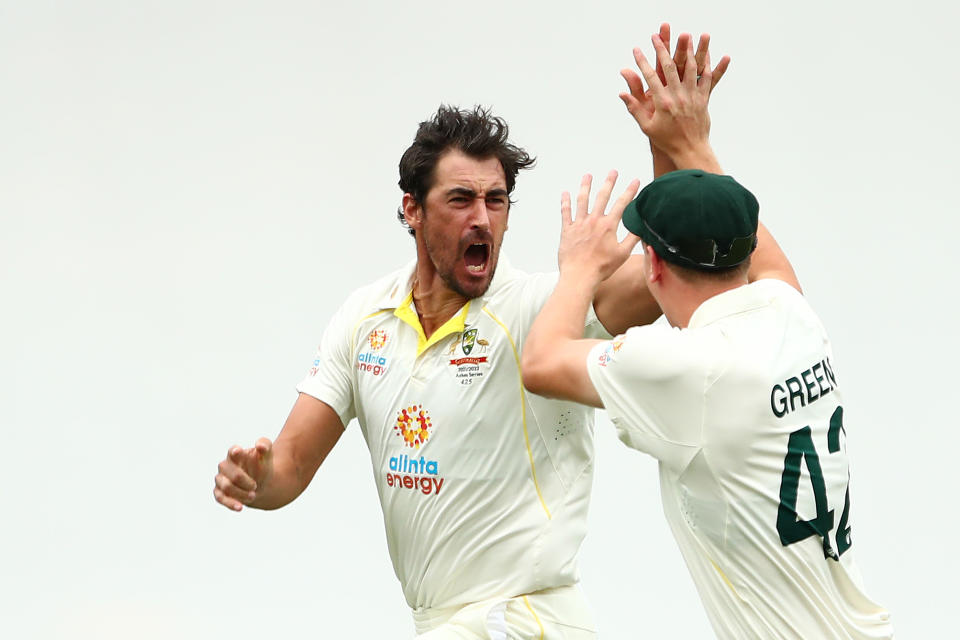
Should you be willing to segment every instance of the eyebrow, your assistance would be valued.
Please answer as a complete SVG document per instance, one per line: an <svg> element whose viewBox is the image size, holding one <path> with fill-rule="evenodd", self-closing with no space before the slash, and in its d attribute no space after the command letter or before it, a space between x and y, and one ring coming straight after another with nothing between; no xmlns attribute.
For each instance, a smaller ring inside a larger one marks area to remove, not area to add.
<svg viewBox="0 0 960 640"><path fill-rule="evenodd" d="M473 198L479 196L475 190L464 187L455 187L446 191L446 196L457 195ZM498 188L486 192L485 198L507 196L508 194L506 189Z"/></svg>

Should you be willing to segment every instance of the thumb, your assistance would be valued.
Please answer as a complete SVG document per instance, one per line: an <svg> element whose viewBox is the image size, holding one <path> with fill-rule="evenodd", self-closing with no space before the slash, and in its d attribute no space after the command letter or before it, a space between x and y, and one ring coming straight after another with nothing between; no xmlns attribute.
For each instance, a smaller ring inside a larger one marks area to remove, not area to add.
<svg viewBox="0 0 960 640"><path fill-rule="evenodd" d="M628 111L634 118L637 122L642 124L641 120L645 115L640 101L629 93L623 92L618 95L625 105Z"/></svg>

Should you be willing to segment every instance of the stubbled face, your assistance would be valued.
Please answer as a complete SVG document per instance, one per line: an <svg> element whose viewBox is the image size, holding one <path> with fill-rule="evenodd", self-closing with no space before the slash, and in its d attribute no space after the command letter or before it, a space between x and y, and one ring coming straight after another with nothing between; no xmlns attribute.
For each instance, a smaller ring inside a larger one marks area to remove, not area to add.
<svg viewBox="0 0 960 640"><path fill-rule="evenodd" d="M421 209L421 226L416 233L423 238L428 255L436 272L450 289L467 298L475 298L484 294L491 283L496 267L509 212L509 200L503 168L497 158L477 159L452 149L441 157L435 169L434 184L428 193Z"/></svg>

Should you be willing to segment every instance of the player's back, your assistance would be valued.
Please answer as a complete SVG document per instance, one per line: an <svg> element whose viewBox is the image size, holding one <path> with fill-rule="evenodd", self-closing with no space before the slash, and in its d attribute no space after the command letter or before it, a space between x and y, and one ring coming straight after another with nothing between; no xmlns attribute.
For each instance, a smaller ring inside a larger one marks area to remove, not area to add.
<svg viewBox="0 0 960 640"><path fill-rule="evenodd" d="M883 638L892 636L888 613L865 595L853 554L857 532L851 507L842 386L835 370L831 348L824 329L804 297L782 281L762 281L709 300L696 313L684 335L703 351L701 448L682 469L661 464L661 485L665 510L718 636L734 638Z"/></svg>

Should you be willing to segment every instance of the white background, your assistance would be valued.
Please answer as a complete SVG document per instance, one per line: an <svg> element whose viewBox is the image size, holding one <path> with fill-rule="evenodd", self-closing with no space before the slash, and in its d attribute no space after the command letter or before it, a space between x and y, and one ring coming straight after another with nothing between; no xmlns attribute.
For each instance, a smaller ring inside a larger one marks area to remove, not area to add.
<svg viewBox="0 0 960 640"><path fill-rule="evenodd" d="M870 594L890 609L900 638L949 636L957 592L957 314L954 272L958 256L956 6L926 2L606 2L353 2L63 2L3 0L0 4L0 426L2 433L0 636L7 638L409 638L413 628L390 564L365 446L352 426L300 500L277 512L228 512L212 498L213 475L228 446L277 434L328 318L350 291L413 257L413 243L393 218L400 201L396 165L417 127L441 103L490 105L511 124L513 139L539 157L538 167L520 176L505 250L521 269L550 270L555 263L559 192L576 188L582 173L619 169L625 177L651 178L646 142L619 102L619 71L665 19L678 31L712 32L715 54L732 54L732 67L713 97L713 143L725 168L759 195L762 217L784 247L832 336L851 450L854 548ZM604 637L709 637L709 626L661 513L654 461L620 445L601 416L591 530L582 552L583 582Z"/></svg>

